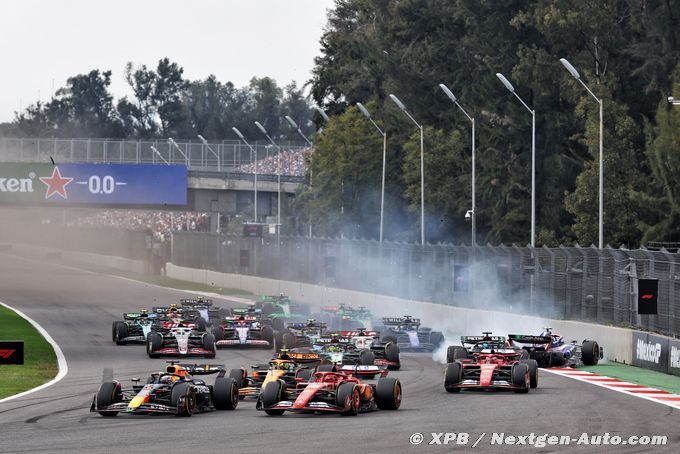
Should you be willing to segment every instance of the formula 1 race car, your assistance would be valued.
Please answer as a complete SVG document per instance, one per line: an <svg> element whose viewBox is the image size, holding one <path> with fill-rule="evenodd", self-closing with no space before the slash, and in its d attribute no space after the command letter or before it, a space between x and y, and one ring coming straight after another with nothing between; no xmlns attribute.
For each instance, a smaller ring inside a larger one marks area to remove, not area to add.
<svg viewBox="0 0 680 454"><path fill-rule="evenodd" d="M120 412L130 414L173 414L177 416L190 416L195 413L212 410L235 410L238 404L238 389L235 381L225 376L225 371L221 366L211 365L184 365L171 362L165 371L151 374L144 385L139 384L139 378L132 378L132 388L123 388L120 382L104 382L93 399L90 410L106 417L116 416ZM218 373L214 385L209 385L194 376L205 375Z"/></svg>
<svg viewBox="0 0 680 454"><path fill-rule="evenodd" d="M371 328L373 325L373 316L370 310L362 306L354 307L342 304L336 306L331 306L321 307L321 312L318 318L326 323L329 329L337 331L350 330L354 330L360 328Z"/></svg>
<svg viewBox="0 0 680 454"><path fill-rule="evenodd" d="M384 326L375 330L381 332L381 339L383 343L391 342L396 343L402 351L425 352L430 352L438 348L444 341L443 333L420 326L420 319L407 315L401 318L382 318L382 323Z"/></svg>
<svg viewBox="0 0 680 454"><path fill-rule="evenodd" d="M168 306L163 306L153 307L152 311L156 314L157 320L163 322L163 328L167 330L175 326L181 321L186 326L190 325L190 326L199 331L206 331L208 326L208 320L201 316L199 311L186 307L179 307L173 303Z"/></svg>
<svg viewBox="0 0 680 454"><path fill-rule="evenodd" d="M138 312L123 313L123 321L114 321L112 325L112 340L118 345L124 345L130 343L137 343L141 344L145 343L148 335L153 329L161 329L155 313L149 313L144 308Z"/></svg>
<svg viewBox="0 0 680 454"><path fill-rule="evenodd" d="M332 333L317 340L316 351L325 356L327 361L332 363L347 364L373 365L386 366L388 370L398 370L400 366L400 351L398 345L392 342L382 343L379 338L379 333L360 328L356 331L343 331L339 333Z"/></svg>
<svg viewBox="0 0 680 454"><path fill-rule="evenodd" d="M321 338L326 329L326 325L313 319L310 319L304 322L289 323L285 331L276 332L274 339L276 350L298 348L303 347L312 348L317 339Z"/></svg>
<svg viewBox="0 0 680 454"><path fill-rule="evenodd" d="M257 317L247 317L242 315L238 317L225 317L218 326L213 327L213 331L216 341L217 348L236 347L256 347L269 349L274 346L274 331L272 327L268 325L262 325L260 321Z"/></svg>
<svg viewBox="0 0 680 454"><path fill-rule="evenodd" d="M321 359L318 354L310 352L295 352L284 350L278 354L267 364L259 364L251 366L251 371L249 376L245 368L231 370L229 376L235 380L238 386L240 398L251 397L259 397L264 386L273 381L281 380L289 385L294 387L298 381L308 381L313 373L316 366L320 364Z"/></svg>
<svg viewBox="0 0 680 454"><path fill-rule="evenodd" d="M202 356L206 358L214 358L216 354L216 345L215 336L210 333L196 331L193 327L184 325L180 320L176 325L162 332L152 332L148 334L146 345L147 353L150 358L156 358L162 356L187 357L188 356Z"/></svg>
<svg viewBox="0 0 680 454"><path fill-rule="evenodd" d="M182 316L186 319L197 319L200 317L210 323L218 322L223 315L227 313L227 312L219 307L215 307L213 304L213 300L204 298L200 296L195 299L180 299L180 305L185 310Z"/></svg>
<svg viewBox="0 0 680 454"><path fill-rule="evenodd" d="M447 363L451 363L457 360L472 358L475 353L479 353L483 350L492 348L498 350L510 347L504 336L492 336L490 332L483 332L481 336L461 336L461 345L448 346L447 351ZM520 351L520 359L528 359L529 355Z"/></svg>
<svg viewBox="0 0 680 454"><path fill-rule="evenodd" d="M301 321L309 318L310 310L308 306L300 304L293 303L290 297L286 295L281 294L279 295L266 295L262 296L261 300L254 304L254 308L262 311L262 314L272 319L272 326L277 331L284 330L285 321Z"/></svg>
<svg viewBox="0 0 680 454"><path fill-rule="evenodd" d="M540 367L575 367L583 365L596 365L604 355L603 349L596 341L590 340L584 340L580 346L576 340L569 342L565 342L562 336L557 334L552 333L552 328L544 328L544 332L540 336L532 335L524 335L510 334L508 337L509 341L513 347L521 349L527 352L529 357L537 361Z"/></svg>
<svg viewBox="0 0 680 454"><path fill-rule="evenodd" d="M458 392L462 389L494 390L511 390L521 393L528 393L530 388L538 387L538 366L535 360L529 359L520 359L521 353L511 348L503 348L497 349L492 347L482 349L472 355L472 359L457 360L447 364L444 385L447 392Z"/></svg>
<svg viewBox="0 0 680 454"><path fill-rule="evenodd" d="M281 415L286 411L305 413L337 413L348 416L353 416L361 412L366 412L376 410L397 410L400 406L402 398L402 388L398 379L384 376L384 369L381 373L378 366L345 366L339 371L323 371L317 370L307 382L298 382L295 387L290 387L282 380L268 382L257 402L256 409L264 411L269 415ZM363 375L376 376L379 372L381 376L376 384L369 384L363 383L357 378Z"/></svg>

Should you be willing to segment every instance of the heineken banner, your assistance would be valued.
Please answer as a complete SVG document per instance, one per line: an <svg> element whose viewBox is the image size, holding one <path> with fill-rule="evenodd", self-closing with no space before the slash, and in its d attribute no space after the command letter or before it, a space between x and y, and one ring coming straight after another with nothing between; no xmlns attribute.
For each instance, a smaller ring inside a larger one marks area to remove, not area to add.
<svg viewBox="0 0 680 454"><path fill-rule="evenodd" d="M54 165L50 163L0 163L0 203L25 204L82 204L97 205L101 204L130 205L185 205L187 201L187 170L185 166L177 165L133 164L60 164Z"/></svg>

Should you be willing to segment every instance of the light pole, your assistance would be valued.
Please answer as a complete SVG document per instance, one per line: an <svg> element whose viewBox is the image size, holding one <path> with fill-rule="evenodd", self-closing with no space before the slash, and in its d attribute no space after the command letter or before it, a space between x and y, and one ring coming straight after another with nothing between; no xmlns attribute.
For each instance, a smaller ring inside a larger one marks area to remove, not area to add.
<svg viewBox="0 0 680 454"><path fill-rule="evenodd" d="M216 157L217 161L217 169L219 173L221 170L221 166L220 157L210 146L208 142L201 134L197 135L198 138L207 149Z"/></svg>
<svg viewBox="0 0 680 454"><path fill-rule="evenodd" d="M497 77L503 84L522 104L532 115L532 141L531 164L531 247L535 248L535 131L536 121L535 110L532 110L515 91L513 85L500 73L496 73Z"/></svg>
<svg viewBox="0 0 680 454"><path fill-rule="evenodd" d="M232 127L232 131L238 136L241 141L243 141L250 150L254 157L254 211L254 222L256 223L258 222L257 213L257 193L258 191L257 186L258 166L257 151L248 143L243 135L236 127Z"/></svg>
<svg viewBox="0 0 680 454"><path fill-rule="evenodd" d="M187 168L189 165L189 159L188 159L186 154L185 153L173 139L174 138L168 138L168 143L172 146L184 157Z"/></svg>
<svg viewBox="0 0 680 454"><path fill-rule="evenodd" d="M475 149L475 121L458 102L457 98L445 84L439 84L439 86L449 99L451 99L462 112L471 122L472 127L471 152L471 197L472 208L471 211L471 237L472 235L471 243L474 249L476 245L476 191L475 186L476 172Z"/></svg>
<svg viewBox="0 0 680 454"><path fill-rule="evenodd" d="M599 104L599 119L600 123L599 132L600 135L599 140L599 188L598 192L599 204L598 234L599 248L603 249L603 164L603 100L597 97L581 79L577 70L565 58L561 58L560 61L573 77L578 80L581 84L588 92Z"/></svg>
<svg viewBox="0 0 680 454"><path fill-rule="evenodd" d="M324 110L320 108L321 107L315 105L315 106L312 107L321 115L324 120L324 121L328 122L329 121L329 117Z"/></svg>
<svg viewBox="0 0 680 454"><path fill-rule="evenodd" d="M421 195L421 244L425 245L425 227L424 220L425 222L424 211L424 135L423 126L416 121L406 109L405 105L393 94L389 94L389 96L399 109L403 111L408 117L420 130L420 157Z"/></svg>
<svg viewBox="0 0 680 454"><path fill-rule="evenodd" d="M154 153L159 158L167 165L171 164L161 155L161 154L154 146L150 146L150 148Z"/></svg>
<svg viewBox="0 0 680 454"><path fill-rule="evenodd" d="M257 121L253 122L258 128L267 138L273 146L277 148L278 152L277 175L278 185L277 208L277 222L278 226L277 230L280 230L281 226L281 168L281 150L278 146L269 135L263 125Z"/></svg>
<svg viewBox="0 0 680 454"><path fill-rule="evenodd" d="M379 241L383 243L384 214L385 179L386 169L386 160L387 138L387 133L378 126L372 118L370 113L359 101L356 104L361 113L368 119L383 137L383 145L382 168L381 200L380 209Z"/></svg>
<svg viewBox="0 0 680 454"><path fill-rule="evenodd" d="M675 99L673 96L669 96L667 99L670 104L675 106L680 105L680 100Z"/></svg>

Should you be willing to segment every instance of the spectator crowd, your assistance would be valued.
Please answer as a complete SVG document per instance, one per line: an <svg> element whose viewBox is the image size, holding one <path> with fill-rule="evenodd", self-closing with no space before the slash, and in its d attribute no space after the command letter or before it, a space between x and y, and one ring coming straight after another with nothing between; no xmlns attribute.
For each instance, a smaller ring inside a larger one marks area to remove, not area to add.
<svg viewBox="0 0 680 454"><path fill-rule="evenodd" d="M68 222L68 226L85 227L110 227L130 230L147 231L153 234L155 239L160 240L168 239L172 231L210 231L210 219L208 213L157 211L129 210L105 210L100 212L80 216Z"/></svg>
<svg viewBox="0 0 680 454"><path fill-rule="evenodd" d="M306 165L305 158L311 150L307 149L302 151L283 151L279 154L271 155L257 161L257 170L255 163L246 164L239 167L239 171L246 173L255 173L256 169L258 174L276 175L279 167L279 156L280 158L280 174L284 176L293 176L304 177L306 170Z"/></svg>

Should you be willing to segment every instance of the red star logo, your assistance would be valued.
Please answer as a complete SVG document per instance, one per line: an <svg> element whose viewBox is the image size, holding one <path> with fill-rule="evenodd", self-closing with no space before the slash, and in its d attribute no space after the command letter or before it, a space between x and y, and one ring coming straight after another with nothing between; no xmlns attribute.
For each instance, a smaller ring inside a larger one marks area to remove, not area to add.
<svg viewBox="0 0 680 454"><path fill-rule="evenodd" d="M41 181L48 186L45 197L46 199L50 198L53 194L59 194L63 199L67 199L67 194L65 188L67 185L73 181L73 178L62 178L59 169L55 165L52 175L49 177L40 177Z"/></svg>

